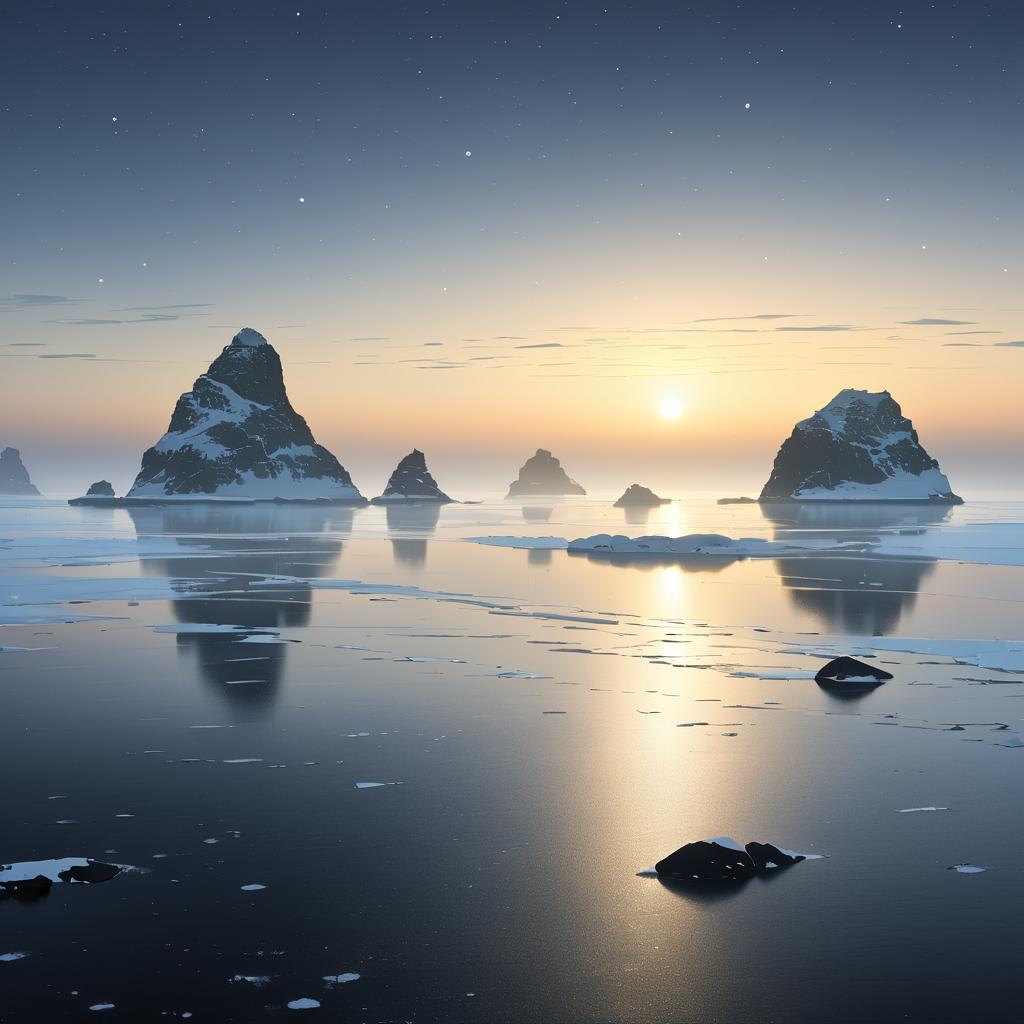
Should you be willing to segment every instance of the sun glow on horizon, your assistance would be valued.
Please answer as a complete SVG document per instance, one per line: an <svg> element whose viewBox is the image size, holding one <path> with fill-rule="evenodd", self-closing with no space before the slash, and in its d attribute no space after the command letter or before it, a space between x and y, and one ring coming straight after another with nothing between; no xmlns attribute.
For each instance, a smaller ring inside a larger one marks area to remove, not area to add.
<svg viewBox="0 0 1024 1024"><path fill-rule="evenodd" d="M678 419L682 414L684 410L684 406L682 400L676 396L666 396L659 403L658 410L661 417L668 420Z"/></svg>

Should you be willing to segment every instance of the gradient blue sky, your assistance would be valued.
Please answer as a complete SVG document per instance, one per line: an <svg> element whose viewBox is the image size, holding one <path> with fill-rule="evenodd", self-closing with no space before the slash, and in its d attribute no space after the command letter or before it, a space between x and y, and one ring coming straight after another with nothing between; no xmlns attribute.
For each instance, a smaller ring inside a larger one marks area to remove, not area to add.
<svg viewBox="0 0 1024 1024"><path fill-rule="evenodd" d="M846 386L891 388L961 493L1020 493L1023 419L1018 393L1024 359L1021 196L1024 7L1016 3L346 3L295 3L35 3L7 12L0 75L0 353L4 387L0 443L19 446L43 488L76 491L101 474L127 486L142 450L164 431L173 403L242 324L262 330L281 351L294 404L370 493L413 444L425 449L443 485L501 487L533 448L549 446L592 488L619 489L638 475L672 493L723 488L757 490L788 427ZM656 413L662 396L680 396L687 414L667 424Z"/></svg>

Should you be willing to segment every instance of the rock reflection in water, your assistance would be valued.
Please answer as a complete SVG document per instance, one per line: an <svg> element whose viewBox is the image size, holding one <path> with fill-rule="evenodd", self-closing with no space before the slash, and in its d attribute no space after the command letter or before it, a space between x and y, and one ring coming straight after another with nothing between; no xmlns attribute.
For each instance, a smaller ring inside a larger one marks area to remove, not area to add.
<svg viewBox="0 0 1024 1024"><path fill-rule="evenodd" d="M904 560L850 556L781 558L774 564L794 605L815 615L829 628L855 634L882 635L896 631L903 616L912 610L924 580L935 570L935 560L925 559ZM880 542L885 536L923 532L948 520L950 508L941 506L835 504L831 505L762 505L762 513L773 524L775 539L788 541L813 540L831 544L852 543L870 545Z"/></svg>
<svg viewBox="0 0 1024 1024"><path fill-rule="evenodd" d="M437 502L426 503L407 502L386 505L386 522L393 549L394 563L414 569L420 569L426 562L428 536L434 534L439 521L441 506Z"/></svg>
<svg viewBox="0 0 1024 1024"><path fill-rule="evenodd" d="M183 550L180 556L143 559L141 563L145 575L167 577L182 596L171 601L172 612L179 623L201 623L257 629L300 627L309 623L313 590L302 581L289 588L265 589L249 585L256 579L270 574L309 577L327 575L343 551L341 536L351 532L354 511L334 506L262 505L219 507L208 505L128 508L138 536L174 538ZM239 644L236 636L220 633L183 633L176 635L180 650L194 656L203 679L232 704L256 709L267 707L276 695L289 644ZM209 584L191 582L208 576Z"/></svg>

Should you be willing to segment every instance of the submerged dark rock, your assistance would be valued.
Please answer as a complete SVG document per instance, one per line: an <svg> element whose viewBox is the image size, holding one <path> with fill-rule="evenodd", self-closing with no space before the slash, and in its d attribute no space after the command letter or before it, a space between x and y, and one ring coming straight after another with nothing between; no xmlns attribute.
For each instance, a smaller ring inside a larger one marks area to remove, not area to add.
<svg viewBox="0 0 1024 1024"><path fill-rule="evenodd" d="M822 409L796 424L789 438L782 444L759 500L763 502L820 502L825 501L960 504L963 500L952 492L948 479L920 443L916 430L888 391L873 393L846 388Z"/></svg>
<svg viewBox="0 0 1024 1024"><path fill-rule="evenodd" d="M568 476L558 459L548 450L538 449L534 455L528 459L519 472L519 476L510 486L507 498L533 495L585 495L586 491L582 486Z"/></svg>
<svg viewBox="0 0 1024 1024"><path fill-rule="evenodd" d="M0 452L0 495L32 496L41 494L31 481L28 471L22 463L19 450L12 447L7 447Z"/></svg>
<svg viewBox="0 0 1024 1024"><path fill-rule="evenodd" d="M660 497L648 488L638 484L631 484L614 504L614 507L653 507L672 502L671 499Z"/></svg>
<svg viewBox="0 0 1024 1024"><path fill-rule="evenodd" d="M87 497L94 497L98 496L105 497L115 497L115 492L113 486L109 481L103 480L92 483L86 494Z"/></svg>
<svg viewBox="0 0 1024 1024"><path fill-rule="evenodd" d="M842 656L832 660L817 671L815 678L820 682L841 682L848 681L873 685L892 679L894 675L877 667L847 656Z"/></svg>
<svg viewBox="0 0 1024 1024"><path fill-rule="evenodd" d="M453 500L441 490L427 468L424 453L415 449L401 460L392 474L382 495L372 500L374 504L411 501L418 502L447 503Z"/></svg>
<svg viewBox="0 0 1024 1024"><path fill-rule="evenodd" d="M281 361L275 349L256 331L244 327L176 404L166 435L143 454L141 469L129 493L128 499L204 498L209 496L267 500L295 500L324 499L355 504L366 503L333 453L317 443L305 420L292 407L285 388Z"/></svg>

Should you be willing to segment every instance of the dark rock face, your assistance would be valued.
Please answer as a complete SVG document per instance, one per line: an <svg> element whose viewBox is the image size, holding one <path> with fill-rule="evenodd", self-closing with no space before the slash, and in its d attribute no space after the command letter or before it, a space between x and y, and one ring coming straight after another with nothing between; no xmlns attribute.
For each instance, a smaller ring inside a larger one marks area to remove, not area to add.
<svg viewBox="0 0 1024 1024"><path fill-rule="evenodd" d="M842 682L849 680L862 683L873 679L877 684L893 678L892 674L877 667L847 656L842 656L829 662L818 671L815 677L817 681L832 682Z"/></svg>
<svg viewBox="0 0 1024 1024"><path fill-rule="evenodd" d="M614 507L655 507L663 504L670 503L671 499L661 498L649 489L638 484L631 484L620 498L614 503Z"/></svg>
<svg viewBox="0 0 1024 1024"><path fill-rule="evenodd" d="M76 865L58 873L62 881L94 884L110 880L121 873L121 867L94 861L89 861L86 866Z"/></svg>
<svg viewBox="0 0 1024 1024"><path fill-rule="evenodd" d="M708 840L687 844L657 863L654 868L659 876L686 881L741 881L752 877L756 872L754 862L745 850L733 847L731 840Z"/></svg>
<svg viewBox="0 0 1024 1024"><path fill-rule="evenodd" d="M29 475L21 460L19 450L12 447L6 447L0 454L0 494L7 495L39 495L39 491L32 483Z"/></svg>
<svg viewBox="0 0 1024 1024"><path fill-rule="evenodd" d="M739 497L728 497L717 499L717 504L720 505L743 504L757 504L757 499L745 496Z"/></svg>
<svg viewBox="0 0 1024 1024"><path fill-rule="evenodd" d="M772 844L750 842L743 848L734 840L727 836L687 844L657 863L655 869L659 878L686 883L704 882L709 883L741 883L757 875L788 867L805 859L805 855L783 850Z"/></svg>
<svg viewBox="0 0 1024 1024"><path fill-rule="evenodd" d="M748 842L745 846L745 851L751 859L757 871L763 871L790 866L806 859L803 855L786 852L774 845L769 843Z"/></svg>
<svg viewBox="0 0 1024 1024"><path fill-rule="evenodd" d="M31 900L48 894L53 884L52 880L44 875L39 875L34 878L8 882L0 882L0 898L9 897L24 900Z"/></svg>
<svg viewBox="0 0 1024 1024"><path fill-rule="evenodd" d="M585 489L575 481L571 479L551 452L543 449L538 449L534 456L528 459L521 469L518 478L510 486L507 498L535 495L586 495Z"/></svg>
<svg viewBox="0 0 1024 1024"><path fill-rule="evenodd" d="M373 503L380 504L391 502L411 501L445 503L452 502L451 498L441 490L427 468L424 454L416 449L402 459L392 474L384 491L380 497L373 499Z"/></svg>
<svg viewBox="0 0 1024 1024"><path fill-rule="evenodd" d="M103 480L93 483L89 488L86 495L88 497L115 497L115 492L113 486L107 480Z"/></svg>
<svg viewBox="0 0 1024 1024"><path fill-rule="evenodd" d="M362 504L364 500L335 456L316 442L305 420L291 406L285 387L280 358L272 346L257 332L245 327L177 402L166 435L143 455L141 470L127 497L160 498L191 495L293 500L321 498Z"/></svg>
<svg viewBox="0 0 1024 1024"><path fill-rule="evenodd" d="M888 392L873 393L848 389L840 392L825 408L797 424L776 457L771 474L760 495L760 502L817 501L877 501L958 504L963 500L952 492L948 480L920 443L914 426Z"/></svg>

